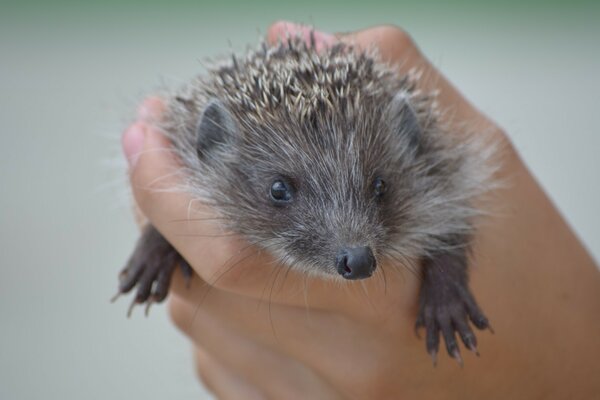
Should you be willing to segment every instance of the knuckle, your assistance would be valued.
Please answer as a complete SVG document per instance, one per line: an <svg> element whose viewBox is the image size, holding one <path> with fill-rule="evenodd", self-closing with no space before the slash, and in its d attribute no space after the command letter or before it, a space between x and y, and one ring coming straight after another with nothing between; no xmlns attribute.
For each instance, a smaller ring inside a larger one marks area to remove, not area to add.
<svg viewBox="0 0 600 400"><path fill-rule="evenodd" d="M407 49L416 48L415 44L410 34L401 28L393 25L385 25L378 28L379 32L378 33L381 37L392 41L398 48Z"/></svg>

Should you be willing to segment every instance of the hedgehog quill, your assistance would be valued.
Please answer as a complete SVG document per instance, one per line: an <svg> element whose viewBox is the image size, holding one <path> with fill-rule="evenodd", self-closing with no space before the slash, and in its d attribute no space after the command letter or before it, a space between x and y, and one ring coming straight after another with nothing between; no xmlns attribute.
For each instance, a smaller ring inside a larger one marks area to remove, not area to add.
<svg viewBox="0 0 600 400"><path fill-rule="evenodd" d="M214 67L170 97L161 127L184 165L185 190L214 208L223 219L224 227L274 255L280 262L303 272L331 278L351 280L368 279L388 259L416 260L422 279L416 328L425 327L427 352L436 360L441 334L449 354L462 364L456 332L468 349L477 353L477 341L468 321L478 329L492 328L467 286L469 250L475 230L474 219L483 212L473 202L491 187L492 151L470 136L450 134L439 121L433 97L417 91L416 79L378 61L374 53L339 44L320 51L296 37L270 47L264 45ZM152 225L147 225L120 277L119 294L137 289L132 305L163 301L167 295L172 273L179 266L188 278L192 268Z"/></svg>

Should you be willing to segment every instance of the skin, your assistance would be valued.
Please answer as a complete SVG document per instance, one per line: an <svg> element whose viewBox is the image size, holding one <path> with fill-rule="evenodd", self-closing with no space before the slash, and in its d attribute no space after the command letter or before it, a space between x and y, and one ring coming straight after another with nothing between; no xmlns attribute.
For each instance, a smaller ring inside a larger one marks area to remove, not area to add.
<svg viewBox="0 0 600 400"><path fill-rule="evenodd" d="M449 123L467 123L471 128L490 132L503 147L503 164L498 177L507 183L487 200L490 209L500 210L483 220L476 234L470 272L472 291L494 328L495 333L477 331L480 359L463 348L464 369L441 351L436 368L413 330L417 312L419 277L405 270L383 265L372 279L356 282L329 282L289 272L274 264L268 255L248 247L240 237L222 236L207 207L190 201L187 194L159 191L177 185L171 173L179 164L168 150L169 144L152 125L160 117L162 102L157 97L146 100L140 109L138 120L123 134L123 147L130 164L131 183L139 210L187 260L196 273L188 288L181 274L176 273L172 283L169 310L175 324L192 340L196 357L198 376L217 397L227 399L304 399L308 398L391 399L471 398L588 399L600 393L597 362L600 355L600 273L587 252L533 178L502 130L473 106L423 57L409 36L396 27L383 26L337 36L316 32L317 46L328 46L338 40L349 41L360 47L377 46L383 60L397 64L403 73L414 67L423 71L422 90L439 90L438 99ZM269 28L268 40L273 43L288 32L308 34L309 29L280 21Z"/></svg>

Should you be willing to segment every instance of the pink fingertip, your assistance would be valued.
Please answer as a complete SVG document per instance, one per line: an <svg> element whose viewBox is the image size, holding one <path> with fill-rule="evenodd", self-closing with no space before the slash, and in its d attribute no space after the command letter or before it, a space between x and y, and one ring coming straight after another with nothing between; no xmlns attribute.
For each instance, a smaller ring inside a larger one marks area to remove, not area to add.
<svg viewBox="0 0 600 400"><path fill-rule="evenodd" d="M164 109L164 104L162 100L158 97L150 97L145 99L139 107L137 113L139 119L145 121L152 121L157 120Z"/></svg>
<svg viewBox="0 0 600 400"><path fill-rule="evenodd" d="M143 148L144 142L145 130L145 126L142 122L137 122L129 127L123 134L121 139L123 151L126 158L128 162L130 168L133 168L135 165Z"/></svg>
<svg viewBox="0 0 600 400"><path fill-rule="evenodd" d="M273 26L273 31L274 29L277 38L284 38L288 35L292 36L295 35L300 35L305 42L310 44L311 40L311 32L314 36L316 50L319 51L335 43L337 39L331 34L317 30L312 27L287 21L280 21Z"/></svg>
<svg viewBox="0 0 600 400"><path fill-rule="evenodd" d="M315 30L314 29L315 44L317 51L322 51L323 49L328 47L334 44L337 40L337 38L331 34Z"/></svg>

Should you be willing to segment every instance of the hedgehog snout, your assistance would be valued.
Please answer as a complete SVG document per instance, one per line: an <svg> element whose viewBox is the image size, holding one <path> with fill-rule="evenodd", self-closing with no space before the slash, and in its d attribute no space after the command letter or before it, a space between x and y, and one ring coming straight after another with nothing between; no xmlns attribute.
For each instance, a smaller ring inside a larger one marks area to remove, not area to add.
<svg viewBox="0 0 600 400"><path fill-rule="evenodd" d="M336 258L336 267L339 274L344 278L350 280L364 279L370 277L376 269L376 260L370 247L356 247L354 248L345 248L340 250Z"/></svg>

